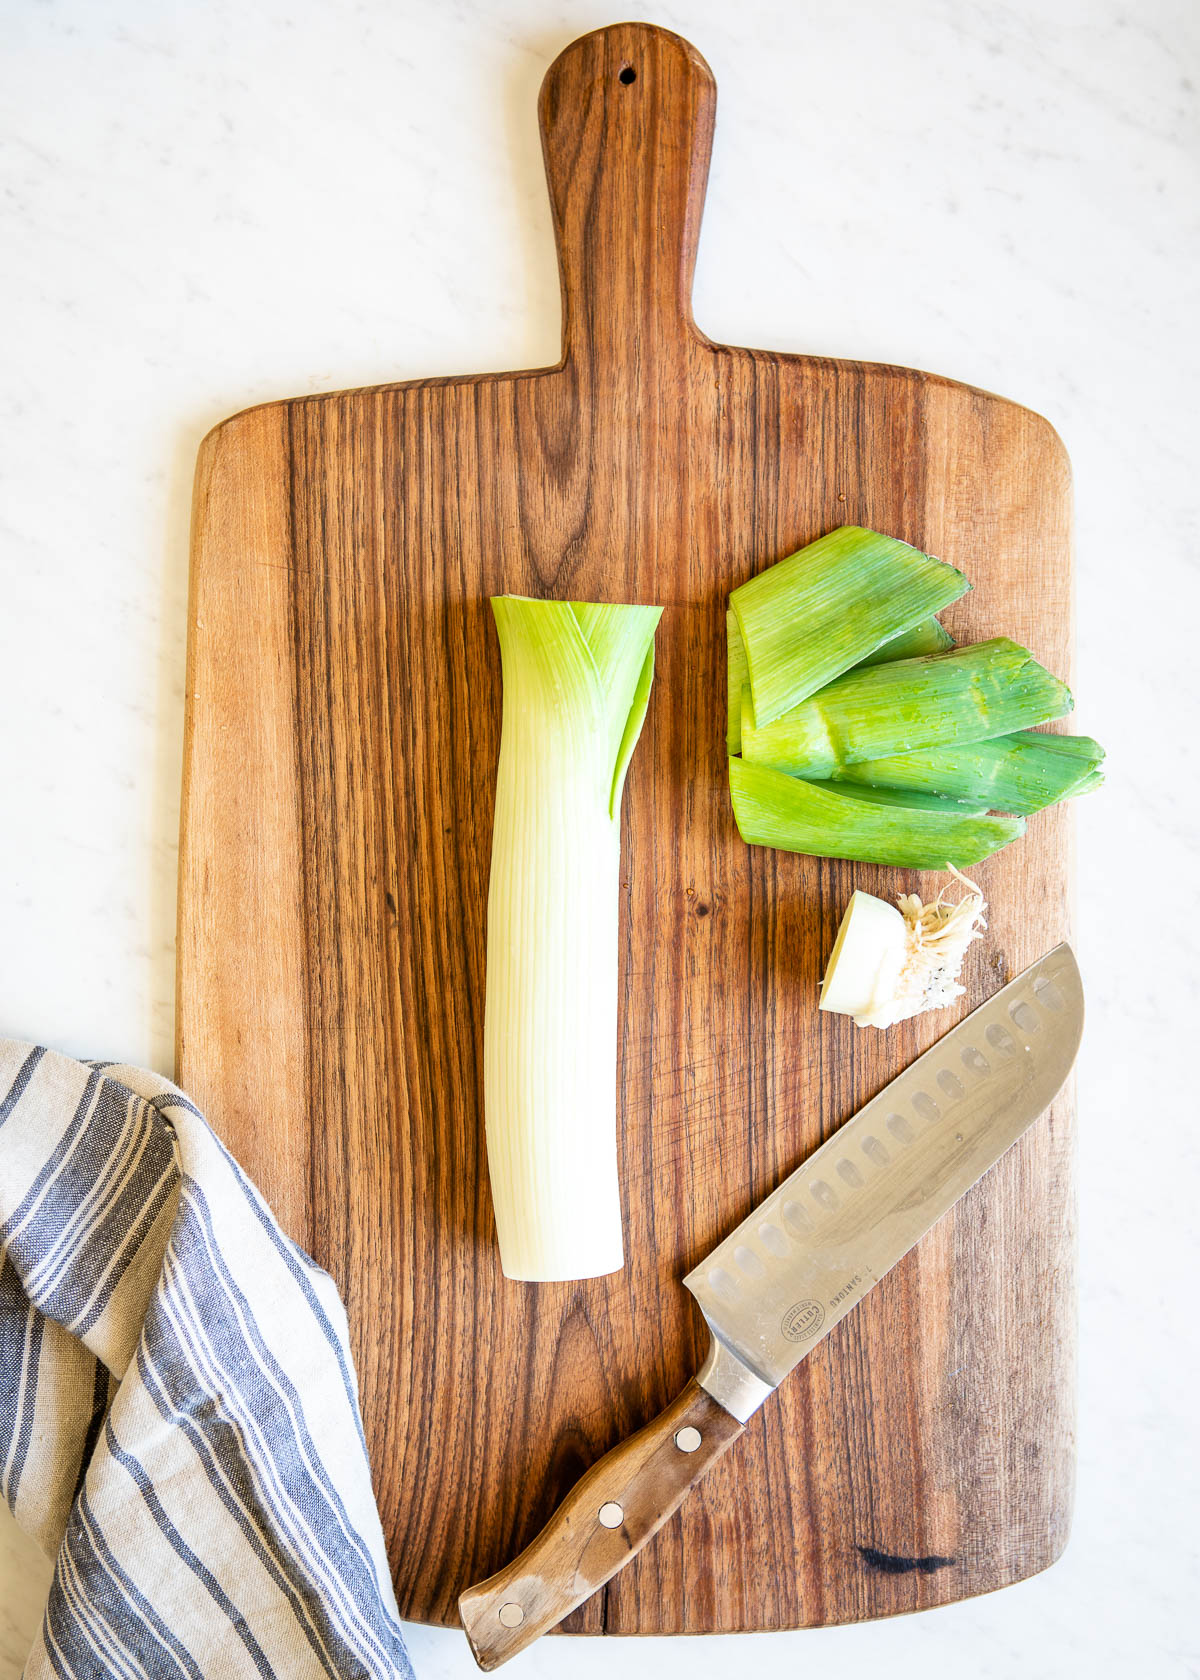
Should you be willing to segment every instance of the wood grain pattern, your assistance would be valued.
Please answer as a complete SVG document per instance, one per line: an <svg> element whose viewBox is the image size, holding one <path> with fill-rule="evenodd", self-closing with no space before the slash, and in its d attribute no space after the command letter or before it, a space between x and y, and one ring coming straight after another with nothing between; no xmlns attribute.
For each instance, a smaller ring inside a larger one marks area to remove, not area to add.
<svg viewBox="0 0 1200 1680"><path fill-rule="evenodd" d="M480 1667L491 1670L528 1646L609 1580L653 1537L710 1468L745 1429L693 1379L676 1399L638 1433L613 1448L575 1484L548 1524L511 1564L459 1596L462 1623Z"/></svg>
<svg viewBox="0 0 1200 1680"><path fill-rule="evenodd" d="M515 1558L590 1463L657 1413L696 1371L706 1338L679 1277L784 1174L952 1022L946 1014L877 1034L817 1014L816 984L852 887L892 896L914 877L743 847L731 821L724 765L724 610L728 591L755 570L846 521L896 534L966 569L976 588L946 619L961 640L1007 633L1070 678L1070 474L1061 444L1042 418L995 397L918 372L712 345L691 323L689 292L714 115L713 78L693 48L663 30L623 24L579 39L550 68L539 104L564 289L564 359L554 369L396 385L273 404L229 419L204 442L197 477L179 946L178 1072L298 1238L333 1274L347 1299L374 1473L402 1614L452 1624L459 1592ZM1072 1499L1073 1273L1071 1103L1065 1098L806 1361L636 1560L566 1623L571 1632L656 1633L816 1625L894 1614L989 1590L1046 1567L1065 1543ZM487 596L500 593L664 602L655 689L624 801L618 1080L628 1262L623 1273L574 1285L518 1285L501 1277L488 1194L480 1103L485 905L501 685ZM1033 817L1027 837L977 871L993 912L965 976L975 1003L1070 931L1070 817L1060 810Z"/></svg>

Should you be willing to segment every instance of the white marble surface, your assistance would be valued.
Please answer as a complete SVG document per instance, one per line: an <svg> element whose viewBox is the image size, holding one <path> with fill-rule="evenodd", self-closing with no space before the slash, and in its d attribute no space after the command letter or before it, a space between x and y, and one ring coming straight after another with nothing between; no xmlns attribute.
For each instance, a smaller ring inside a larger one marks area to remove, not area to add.
<svg viewBox="0 0 1200 1680"><path fill-rule="evenodd" d="M896 1622L830 1631L702 1641L546 1642L522 1662L525 1674L717 1675L752 1661L857 1680L971 1673L979 1677L1200 1675L1200 1640L1183 1602L1197 1579L1195 1129L1197 857L1197 387L1200 17L1193 0L846 0L833 4L643 4L640 14L686 33L709 58L721 86L717 140L696 285L697 319L717 339L925 366L1006 394L1048 414L1073 453L1078 495L1079 724L1110 748L1109 790L1080 809L1079 943L1092 1010L1081 1066L1082 1370L1079 1515L1067 1557L1047 1575L987 1599ZM174 894L190 473L200 435L224 414L259 399L394 378L545 363L557 355L557 284L532 106L544 65L573 36L623 12L602 0L399 0L2 0L4 324L0 729L0 1030L170 1069ZM0 1680L16 1675L48 1576L0 1519ZM423 1680L475 1672L458 1634L413 1628L410 1647Z"/></svg>

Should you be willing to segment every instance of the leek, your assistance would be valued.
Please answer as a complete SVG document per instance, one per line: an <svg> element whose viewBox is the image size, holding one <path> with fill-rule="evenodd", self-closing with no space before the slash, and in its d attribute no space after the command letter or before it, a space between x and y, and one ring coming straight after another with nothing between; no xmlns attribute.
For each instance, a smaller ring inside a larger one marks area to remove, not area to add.
<svg viewBox="0 0 1200 1680"><path fill-rule="evenodd" d="M878 805L888 805L911 809L926 809L945 812L958 810L981 814L991 809L986 801L962 799L937 793L837 780L806 779L810 786L848 797L856 798Z"/></svg>
<svg viewBox="0 0 1200 1680"><path fill-rule="evenodd" d="M1068 687L1038 663L1026 649L1003 637L937 655L891 662L848 673L767 726L757 726L748 688L743 690L741 742L744 759L812 779L836 778L846 765L932 746L984 739L1060 717L1074 706Z"/></svg>
<svg viewBox="0 0 1200 1680"><path fill-rule="evenodd" d="M824 1011L851 1015L859 1027L885 1028L924 1011L946 1007L965 993L958 978L968 946L984 931L986 906L980 889L956 870L951 871L967 892L954 904L947 903L945 887L934 902L925 903L915 894L901 894L895 907L862 891L854 891L841 922L821 990L819 1007Z"/></svg>
<svg viewBox="0 0 1200 1680"><path fill-rule="evenodd" d="M488 907L484 1050L485 1122L490 1177L503 1272L512 1279L574 1279L616 1271L624 1262L615 1140L620 802L625 774L645 717L652 682L654 634L662 611L658 607L567 603L502 596L491 600L502 654L503 704Z"/></svg>
<svg viewBox="0 0 1200 1680"><path fill-rule="evenodd" d="M910 792L938 793L980 803L983 807L1027 816L1059 801L1091 790L1102 783L1103 749L1091 738L1047 734L1031 730L953 746L928 747L917 751L844 765L835 774L847 786L859 784Z"/></svg>
<svg viewBox="0 0 1200 1680"><path fill-rule="evenodd" d="M955 645L952 636L936 618L931 617L881 644L874 652L858 662L858 669L889 661L936 654L948 651Z"/></svg>
<svg viewBox="0 0 1200 1680"><path fill-rule="evenodd" d="M961 572L900 540L848 525L834 531L748 580L731 594L730 601L744 646L755 721L763 727L896 637L955 600L971 586Z"/></svg>
<svg viewBox="0 0 1200 1680"><path fill-rule="evenodd" d="M737 755L741 750L742 689L749 684L749 669L736 617L731 610L726 613L727 625L727 752ZM891 638L858 663L858 669L890 660L939 653L954 647L953 639L936 618L930 617L909 630Z"/></svg>
<svg viewBox="0 0 1200 1680"><path fill-rule="evenodd" d="M727 642L727 752L735 755L741 751L741 725L742 691L749 681L749 672L743 643L734 613L729 609L726 614Z"/></svg>
<svg viewBox="0 0 1200 1680"><path fill-rule="evenodd" d="M823 856L916 869L941 870L951 864L961 868L976 863L1024 833L1024 820L1018 817L1000 817L950 809L946 811L872 803L821 787L774 769L732 757L728 761L731 794L738 830L746 843Z"/></svg>

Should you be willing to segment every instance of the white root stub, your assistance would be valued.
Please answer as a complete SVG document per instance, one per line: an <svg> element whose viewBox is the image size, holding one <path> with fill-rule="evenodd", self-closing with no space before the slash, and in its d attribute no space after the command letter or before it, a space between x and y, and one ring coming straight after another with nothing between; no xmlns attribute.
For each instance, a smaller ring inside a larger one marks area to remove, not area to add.
<svg viewBox="0 0 1200 1680"><path fill-rule="evenodd" d="M928 1010L946 1007L965 992L958 978L968 945L984 931L986 906L979 888L950 864L951 875L966 891L956 903L946 903L949 883L929 905L914 894L899 895L897 908L865 892L854 891L840 925L821 991L820 1009L850 1015L858 1026L884 1028Z"/></svg>

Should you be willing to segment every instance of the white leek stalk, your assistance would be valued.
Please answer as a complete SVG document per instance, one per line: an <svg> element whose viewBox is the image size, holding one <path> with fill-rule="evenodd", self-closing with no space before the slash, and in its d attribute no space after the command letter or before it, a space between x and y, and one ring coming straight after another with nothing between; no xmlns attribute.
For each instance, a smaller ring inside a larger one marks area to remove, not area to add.
<svg viewBox="0 0 1200 1680"><path fill-rule="evenodd" d="M621 1269L623 1248L616 1147L616 1086L620 803L626 768L644 722L653 674L653 642L661 607L554 602L504 596L492 599L502 657L503 711L489 891L484 1049L485 1117L490 1177L503 1271L510 1278L530 1280L579 1279Z"/></svg>
<svg viewBox="0 0 1200 1680"><path fill-rule="evenodd" d="M955 904L946 903L946 887L934 902L926 904L915 894L899 896L897 908L859 890L852 895L838 932L821 991L820 1009L853 1016L857 1026L884 1028L928 1010L946 1007L965 992L958 978L968 945L983 932L986 907L981 890L951 865L951 873L967 891Z"/></svg>

